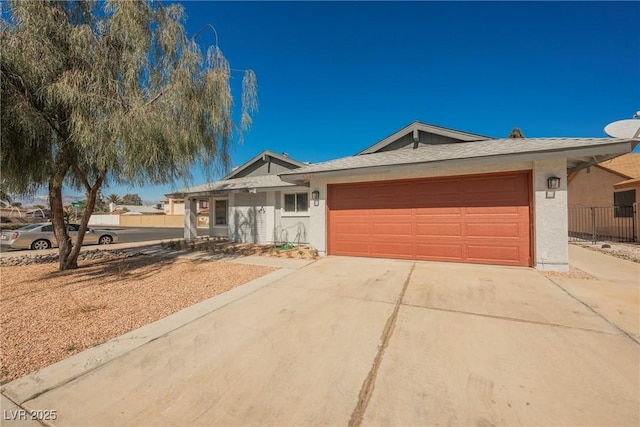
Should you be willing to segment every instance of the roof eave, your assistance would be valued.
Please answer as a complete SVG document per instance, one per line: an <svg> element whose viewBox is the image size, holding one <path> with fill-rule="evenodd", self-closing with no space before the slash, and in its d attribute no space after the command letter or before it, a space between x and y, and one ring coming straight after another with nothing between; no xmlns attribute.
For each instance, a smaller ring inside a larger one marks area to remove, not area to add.
<svg viewBox="0 0 640 427"><path fill-rule="evenodd" d="M249 186L237 188L220 190L204 190L192 192L183 192L169 193L164 196L170 198L184 198L207 197L218 195L223 196L232 193L243 193L248 192L251 190L255 190L258 192L273 191L277 191L286 189L290 189L297 184L292 185L266 186ZM287 182L283 182L283 184L291 184ZM307 186L303 184L302 186Z"/></svg>
<svg viewBox="0 0 640 427"><path fill-rule="evenodd" d="M355 175L390 173L391 169L395 171L408 171L422 168L426 165L437 167L448 166L446 167L472 166L489 162L494 163L512 163L524 161L533 161L561 157L571 158L580 157L609 156L614 157L632 151L637 142L630 141L611 144L604 144L598 146L554 149L541 151L518 153L514 153L486 156L481 156L458 159L450 159L430 161L423 161L412 163L390 164L353 168L346 168L327 171L321 171L305 173L288 173L280 175L283 181L294 183L308 182L311 178L324 177L334 177ZM580 167L568 169L568 173L584 168ZM608 157L598 161L606 161Z"/></svg>

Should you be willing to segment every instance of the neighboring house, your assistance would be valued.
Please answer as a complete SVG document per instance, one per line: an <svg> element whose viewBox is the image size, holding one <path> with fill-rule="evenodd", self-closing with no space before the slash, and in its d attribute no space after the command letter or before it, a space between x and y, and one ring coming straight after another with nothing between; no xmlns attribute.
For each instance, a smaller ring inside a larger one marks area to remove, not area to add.
<svg viewBox="0 0 640 427"><path fill-rule="evenodd" d="M161 201L165 215L184 215L184 198L168 198Z"/></svg>
<svg viewBox="0 0 640 427"><path fill-rule="evenodd" d="M305 164L281 154L265 150L220 180L168 194L168 199L183 199L185 208L185 239L195 236L195 227L205 222L195 218L200 215L196 201L201 200L209 200L209 216L208 223L210 236L227 237L233 241L257 243L292 242L307 243L309 223L308 202L308 187L295 185L281 180L277 174L304 166Z"/></svg>
<svg viewBox="0 0 640 427"><path fill-rule="evenodd" d="M637 202L640 188L640 153L630 153L586 168L569 175L568 180L568 206L597 206L597 207L620 205L629 206Z"/></svg>
<svg viewBox="0 0 640 427"><path fill-rule="evenodd" d="M304 226L305 240L322 254L528 266L544 270L568 271L567 174L631 151L638 140L614 138L551 138L495 139L480 135L415 122L353 156L322 163L307 165L300 164L279 172L280 181L270 174L268 185L249 184L233 187L229 179L186 190L177 195L192 200L206 194L207 185L214 191L237 188L238 195L254 195L253 203L234 204L246 210L230 211L230 215L253 212L253 216L241 215L249 230L274 230L284 227L276 215L301 206L300 212L293 212ZM239 228L230 226L229 239L236 241L279 241L277 232L264 236L257 231L247 234L232 232ZM185 238L196 236L194 222L185 218ZM258 213L263 210L275 212L269 225ZM255 203L256 194L263 194L260 203ZM247 211L249 205L256 207Z"/></svg>
<svg viewBox="0 0 640 427"><path fill-rule="evenodd" d="M640 193L640 153L630 153L616 158L598 163L568 175L569 232L572 236L587 238L594 236L599 239L640 240L640 213L637 208L638 197Z"/></svg>
<svg viewBox="0 0 640 427"><path fill-rule="evenodd" d="M160 215L164 214L164 211L155 207L134 205L114 205L109 207L112 214L129 215Z"/></svg>

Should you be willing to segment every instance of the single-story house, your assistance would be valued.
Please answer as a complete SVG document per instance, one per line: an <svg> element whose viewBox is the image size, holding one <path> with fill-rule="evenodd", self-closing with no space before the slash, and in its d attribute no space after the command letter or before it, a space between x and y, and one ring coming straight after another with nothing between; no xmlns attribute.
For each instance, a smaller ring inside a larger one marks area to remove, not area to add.
<svg viewBox="0 0 640 427"><path fill-rule="evenodd" d="M184 198L168 198L160 201L162 204L165 215L184 215Z"/></svg>
<svg viewBox="0 0 640 427"><path fill-rule="evenodd" d="M638 201L637 196L640 192L640 153L629 153L570 174L568 178L568 206L630 206Z"/></svg>
<svg viewBox="0 0 640 427"><path fill-rule="evenodd" d="M543 270L568 271L567 216L567 174L630 152L639 140L615 138L551 138L497 139L413 121L409 125L352 156L316 164L304 164L285 158L285 165L278 164L279 171L264 174L268 163L283 162L282 156L274 157L272 152L264 152L222 180L169 195L193 200L208 196L214 200L216 194L229 204L220 205L220 222L228 219L227 236L234 241L272 242L284 239L277 230L291 230L284 240L310 243L321 255L337 255L462 262L536 267ZM192 218L185 214L185 238L195 238L195 226ZM217 217L218 207L209 212Z"/></svg>
<svg viewBox="0 0 640 427"><path fill-rule="evenodd" d="M308 199L308 187L282 181L277 174L302 167L306 164L293 159L287 155L265 150L239 167L233 169L231 173L217 181L167 194L170 199L184 199L185 225L185 238L195 238L197 223L197 200L209 199L209 235L215 237L226 237L233 241L257 243L291 242L300 243L308 243L309 216Z"/></svg>
<svg viewBox="0 0 640 427"><path fill-rule="evenodd" d="M155 207L148 206L132 205L121 205L111 204L110 209L110 213L114 214L127 215L157 215L164 214L164 211Z"/></svg>
<svg viewBox="0 0 640 427"><path fill-rule="evenodd" d="M568 175L569 232L572 237L581 238L589 238L594 235L597 240L609 240L640 241L640 211L637 207L638 197L640 193L640 153L629 153L580 170Z"/></svg>

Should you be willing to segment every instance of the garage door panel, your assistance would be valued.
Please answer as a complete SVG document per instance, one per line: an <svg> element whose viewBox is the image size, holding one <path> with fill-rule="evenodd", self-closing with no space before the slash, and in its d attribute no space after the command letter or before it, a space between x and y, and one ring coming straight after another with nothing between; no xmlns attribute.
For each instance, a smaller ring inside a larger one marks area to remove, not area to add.
<svg viewBox="0 0 640 427"><path fill-rule="evenodd" d="M343 236L357 235L360 236L369 236L370 230L367 224L335 224L334 227L334 232L340 235L336 238L340 239L342 235Z"/></svg>
<svg viewBox="0 0 640 427"><path fill-rule="evenodd" d="M459 260L463 257L463 247L461 244L457 244L442 242L425 242L416 244L416 259L427 260L442 260L446 261Z"/></svg>
<svg viewBox="0 0 640 427"><path fill-rule="evenodd" d="M460 223L423 223L419 224L416 224L416 230L415 234L418 239L421 236L436 236L443 237L460 238L462 235L462 227Z"/></svg>
<svg viewBox="0 0 640 427"><path fill-rule="evenodd" d="M330 185L328 189L329 231L329 250L330 254L470 262L512 265L530 265L531 259L530 235L531 231L530 171L486 176L472 176L414 180L398 182L367 183Z"/></svg>
<svg viewBox="0 0 640 427"><path fill-rule="evenodd" d="M463 214L464 208L458 207L436 206L435 205L431 207L418 207L414 208L414 213L419 220L422 217L445 217L447 218L455 216L459 216Z"/></svg>
<svg viewBox="0 0 640 427"><path fill-rule="evenodd" d="M351 256L373 256L370 252L369 246L369 242L355 241L338 241L334 243L335 247L335 253L337 254Z"/></svg>
<svg viewBox="0 0 640 427"><path fill-rule="evenodd" d="M372 244L373 253L380 257L403 258L411 258L412 254L412 247L413 243L411 241L405 242L383 242L377 241Z"/></svg>
<svg viewBox="0 0 640 427"><path fill-rule="evenodd" d="M467 251L467 257L470 262L497 263L516 265L520 265L520 259L522 256L521 247L516 245L512 246L507 246L485 245L480 244L476 245L468 245L466 249Z"/></svg>
<svg viewBox="0 0 640 427"><path fill-rule="evenodd" d="M468 217L496 216L499 217L520 217L523 215L528 215L528 207L508 206L493 206L489 207L483 206L482 207L476 206L477 207L472 206L464 208L464 214Z"/></svg>
<svg viewBox="0 0 640 427"><path fill-rule="evenodd" d="M411 237L413 233L412 230L412 223L374 223L373 226L373 234L376 235L404 236Z"/></svg>
<svg viewBox="0 0 640 427"><path fill-rule="evenodd" d="M498 237L509 238L515 240L521 239L520 232L520 225L516 223L515 224L503 223L499 224L491 223L474 223L465 225L465 235L468 237L476 237L485 238Z"/></svg>

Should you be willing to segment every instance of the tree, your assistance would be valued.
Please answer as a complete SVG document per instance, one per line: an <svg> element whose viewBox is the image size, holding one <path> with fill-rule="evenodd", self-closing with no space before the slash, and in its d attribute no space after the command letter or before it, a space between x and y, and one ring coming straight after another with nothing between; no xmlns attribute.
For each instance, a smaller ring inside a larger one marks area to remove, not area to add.
<svg viewBox="0 0 640 427"><path fill-rule="evenodd" d="M3 206L10 206L12 202L12 199L9 193L7 193L4 189L0 188L0 204L1 202Z"/></svg>
<svg viewBox="0 0 640 427"><path fill-rule="evenodd" d="M127 205L133 205L142 206L143 202L141 198L138 194L127 194L123 196L121 205L122 204Z"/></svg>
<svg viewBox="0 0 640 427"><path fill-rule="evenodd" d="M521 131L520 128L516 127L515 128L514 127L510 133L509 132L508 138L513 139L521 138L525 138L525 137Z"/></svg>
<svg viewBox="0 0 640 427"><path fill-rule="evenodd" d="M106 202L109 203L118 204L122 204L122 201L119 195L115 194L109 194L111 195L107 196Z"/></svg>
<svg viewBox="0 0 640 427"><path fill-rule="evenodd" d="M0 21L0 63L2 147L0 163L8 192L27 195L47 185L54 229L59 245L59 266L61 270L76 268L80 247L100 190L104 183L136 185L167 183L190 178L190 169L194 163L202 164L208 171L229 169L229 147L237 131L241 135L251 124L251 114L257 110L255 74L248 70L243 78L242 109L238 126L232 119L233 106L230 83L231 68L216 42L204 55L194 37L188 38L183 26L184 14L181 4L166 6L156 1L46 1L11 0ZM74 247L65 227L62 191L64 185L86 191L87 208L81 220L78 241Z"/></svg>

